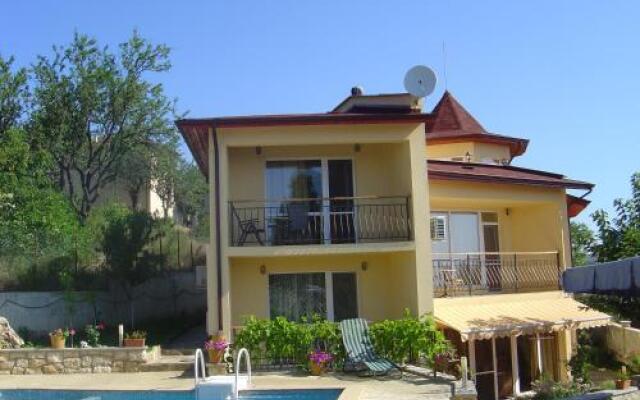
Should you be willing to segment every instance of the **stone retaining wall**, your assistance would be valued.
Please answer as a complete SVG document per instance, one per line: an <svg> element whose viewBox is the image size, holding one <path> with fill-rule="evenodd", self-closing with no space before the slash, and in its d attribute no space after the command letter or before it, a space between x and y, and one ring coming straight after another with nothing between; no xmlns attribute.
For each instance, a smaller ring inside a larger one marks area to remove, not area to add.
<svg viewBox="0 0 640 400"><path fill-rule="evenodd" d="M53 349L49 348L37 349L8 349L0 350L0 375L51 374L96 373L127 372L137 372L142 364L155 360L159 349L135 348L106 348L74 349Z"/></svg>

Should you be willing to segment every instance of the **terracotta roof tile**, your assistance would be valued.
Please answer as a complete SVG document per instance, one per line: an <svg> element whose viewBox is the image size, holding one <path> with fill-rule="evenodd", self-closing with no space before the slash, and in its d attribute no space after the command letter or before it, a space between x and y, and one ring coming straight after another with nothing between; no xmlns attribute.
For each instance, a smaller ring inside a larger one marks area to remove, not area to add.
<svg viewBox="0 0 640 400"><path fill-rule="evenodd" d="M548 172L511 166L494 165L460 162L430 160L428 163L428 174L430 180L460 180L486 182L495 183L518 184L552 187L559 187L588 190L593 188L593 184L586 182L568 179L562 175Z"/></svg>

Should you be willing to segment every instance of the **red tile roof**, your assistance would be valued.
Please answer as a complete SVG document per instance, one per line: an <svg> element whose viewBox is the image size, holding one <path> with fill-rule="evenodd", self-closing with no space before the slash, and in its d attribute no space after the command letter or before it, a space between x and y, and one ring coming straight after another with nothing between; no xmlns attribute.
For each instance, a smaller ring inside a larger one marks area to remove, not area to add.
<svg viewBox="0 0 640 400"><path fill-rule="evenodd" d="M548 172L511 166L481 164L476 163L430 160L428 163L428 175L430 180L460 180L482 182L529 185L551 187L557 187L589 190L593 188L593 184L586 182L568 179L562 175Z"/></svg>
<svg viewBox="0 0 640 400"><path fill-rule="evenodd" d="M431 113L433 118L426 122L426 141L431 144L444 143L463 142L467 141L484 143L499 144L509 146L512 158L524 153L528 145L528 140L524 139L490 133L456 100L450 92L446 91Z"/></svg>

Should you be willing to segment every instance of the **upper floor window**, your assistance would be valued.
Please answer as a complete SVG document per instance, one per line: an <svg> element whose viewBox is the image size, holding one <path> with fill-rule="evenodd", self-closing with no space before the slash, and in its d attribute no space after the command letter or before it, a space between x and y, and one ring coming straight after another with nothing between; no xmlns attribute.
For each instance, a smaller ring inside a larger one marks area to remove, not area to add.
<svg viewBox="0 0 640 400"><path fill-rule="evenodd" d="M430 223L431 239L437 241L441 241L446 239L446 216L431 216Z"/></svg>

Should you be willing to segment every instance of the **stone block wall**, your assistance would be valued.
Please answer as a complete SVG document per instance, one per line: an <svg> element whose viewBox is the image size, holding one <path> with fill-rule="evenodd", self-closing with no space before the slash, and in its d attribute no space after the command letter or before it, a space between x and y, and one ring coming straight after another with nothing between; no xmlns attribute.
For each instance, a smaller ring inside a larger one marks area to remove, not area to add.
<svg viewBox="0 0 640 400"><path fill-rule="evenodd" d="M152 361L157 357L155 348L149 351L145 348L106 348L74 349L53 349L49 348L37 349L8 349L0 350L0 375L51 374L96 373L127 372L137 372L142 364Z"/></svg>

